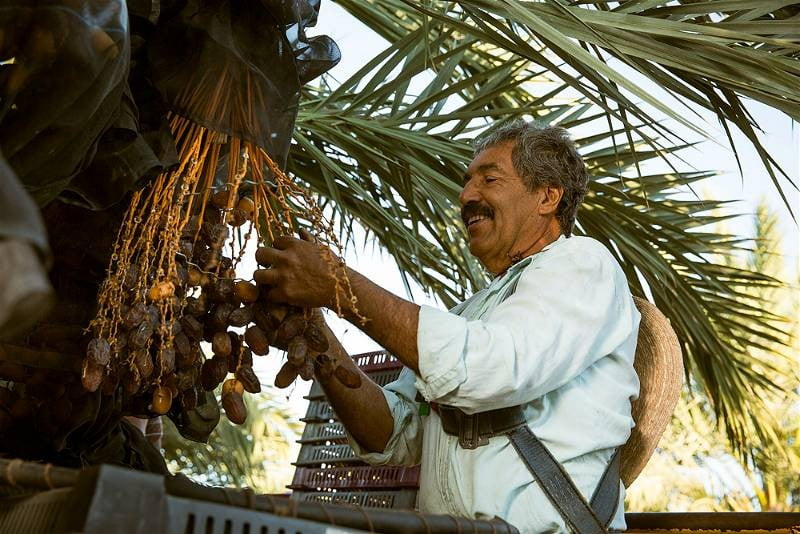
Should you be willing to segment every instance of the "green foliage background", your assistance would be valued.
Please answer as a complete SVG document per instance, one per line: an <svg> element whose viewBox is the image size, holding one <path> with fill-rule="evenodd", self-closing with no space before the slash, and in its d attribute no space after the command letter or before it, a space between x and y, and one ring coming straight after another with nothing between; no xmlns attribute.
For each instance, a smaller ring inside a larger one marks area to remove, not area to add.
<svg viewBox="0 0 800 534"><path fill-rule="evenodd" d="M635 0L617 2L545 0L539 1L339 0L338 4L388 41L388 46L349 78L337 82L328 76L304 90L287 171L315 193L350 245L355 224L395 259L405 280L417 282L449 306L485 283L487 275L468 253L456 201L463 172L472 155L471 141L494 121L521 116L572 130L591 173L590 189L575 231L603 241L622 265L634 294L650 298L669 317L682 343L688 390L651 470L675 465L692 470L709 457L730 457L743 466L760 488L735 507L796 503L795 486L781 474L796 469L796 427L791 423L796 405L796 320L797 285L788 286L770 262L776 261L769 216L760 211L755 241L726 231L722 223L737 215L726 202L699 197L693 192L714 170L686 168L679 151L705 135L693 109L711 110L727 132L738 129L751 142L783 199L795 187L758 139L758 127L744 104L749 99L772 106L796 121L800 116L800 7L790 1L728 0L715 2ZM210 450L169 445L170 460L217 483L260 483L247 465L265 465L253 442L222 425ZM684 496L701 496L700 487L673 478L662 483L660 493L671 496L674 487ZM681 507L673 501L650 502L634 491L629 498L633 509ZM642 79L656 84L680 103L676 106L649 92ZM703 486L714 507L735 506ZM254 431L261 437L276 420ZM241 448L241 459L225 456ZM285 451L285 441L270 445Z"/></svg>

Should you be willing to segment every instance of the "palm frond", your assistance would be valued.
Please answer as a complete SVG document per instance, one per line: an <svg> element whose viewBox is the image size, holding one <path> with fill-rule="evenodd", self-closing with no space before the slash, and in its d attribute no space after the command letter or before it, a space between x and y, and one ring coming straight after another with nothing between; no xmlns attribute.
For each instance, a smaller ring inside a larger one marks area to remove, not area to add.
<svg viewBox="0 0 800 534"><path fill-rule="evenodd" d="M684 145L671 146L657 138L644 139L635 131L606 128L605 110L569 95L567 84L554 84L523 56L488 54L486 44L439 22L407 30L362 70L336 88L323 84L309 91L298 114L295 139L287 166L295 178L315 190L345 233L356 220L393 256L403 274L437 295L448 306L484 284L487 276L469 253L456 202L463 173L472 156L471 139L492 120L522 115L577 131L592 130L576 139L592 175L591 190L579 215L577 232L599 239L618 257L635 295L649 295L673 323L684 346L687 370L693 383L706 392L738 451L745 453L753 446L751 428L758 430L758 439L768 440L773 433L768 421L755 421L762 393L775 386L744 354L743 348L783 342L785 337L765 303L749 298L746 288L778 286L779 282L761 273L724 264L718 258L735 254L747 246L741 239L708 228L731 215L717 213L726 203L685 197L686 188L712 174L699 172L640 175L636 167L680 150ZM389 24L382 7L370 12L377 24ZM629 141L621 145L616 140L621 130ZM406 20L401 18L395 24L402 28Z"/></svg>
<svg viewBox="0 0 800 534"><path fill-rule="evenodd" d="M712 111L720 121L738 158L729 124L740 130L754 147L791 214L795 208L788 201L780 181L782 175L795 190L798 186L771 156L758 137L759 128L742 103L750 98L782 111L795 120L800 119L800 39L799 25L800 10L792 0L761 1L755 0L680 2L627 0L616 2L547 0L543 2L471 0L418 2L413 0L341 0L341 5L391 42L415 29L432 27L431 21L456 31L458 38L478 38L484 45L465 56L461 65L467 70L508 54L540 66L606 112L609 116L659 150L658 135L682 143L678 134L653 120L653 109L691 131L705 132L689 103ZM664 101L631 74L643 76L687 106L683 109Z"/></svg>

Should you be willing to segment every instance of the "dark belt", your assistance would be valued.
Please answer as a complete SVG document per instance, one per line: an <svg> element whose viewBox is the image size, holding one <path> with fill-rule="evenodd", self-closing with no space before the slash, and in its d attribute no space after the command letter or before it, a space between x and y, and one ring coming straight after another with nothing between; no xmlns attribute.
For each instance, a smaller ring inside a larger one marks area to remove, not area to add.
<svg viewBox="0 0 800 534"><path fill-rule="evenodd" d="M523 413L519 406L504 408L468 415L458 408L444 405L432 404L432 408L439 414L443 430L447 433L458 437L459 445L465 449L473 449L488 444L488 438L503 434L526 423Z"/></svg>
<svg viewBox="0 0 800 534"><path fill-rule="evenodd" d="M619 493L619 449L615 452L589 502L585 499L561 465L528 427L521 406L515 406L468 415L459 409L451 406L432 404L433 409L438 413L444 432L457 437L461 447L469 450L488 444L491 437L506 435L539 485L570 528L578 534L597 534L606 533L618 505Z"/></svg>

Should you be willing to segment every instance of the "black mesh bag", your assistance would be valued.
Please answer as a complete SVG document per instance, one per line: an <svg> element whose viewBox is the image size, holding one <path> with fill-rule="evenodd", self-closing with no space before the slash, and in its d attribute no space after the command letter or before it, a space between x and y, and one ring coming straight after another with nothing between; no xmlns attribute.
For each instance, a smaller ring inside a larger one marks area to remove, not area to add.
<svg viewBox="0 0 800 534"><path fill-rule="evenodd" d="M305 39L305 26L315 23L319 2L275 1L190 0L179 6L163 7L157 29L149 43L149 58L154 83L174 111L210 129L251 141L265 149L275 161L283 165L289 148L302 84L335 65L339 59L339 50L328 37Z"/></svg>

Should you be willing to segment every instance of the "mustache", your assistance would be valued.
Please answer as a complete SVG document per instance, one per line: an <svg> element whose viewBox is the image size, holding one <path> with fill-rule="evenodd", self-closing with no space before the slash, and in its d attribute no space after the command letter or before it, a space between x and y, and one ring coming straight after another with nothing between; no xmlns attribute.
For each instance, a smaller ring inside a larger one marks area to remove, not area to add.
<svg viewBox="0 0 800 534"><path fill-rule="evenodd" d="M469 201L461 209L461 217L465 225L470 218L477 215L482 215L493 219L494 212L490 207L477 201Z"/></svg>

